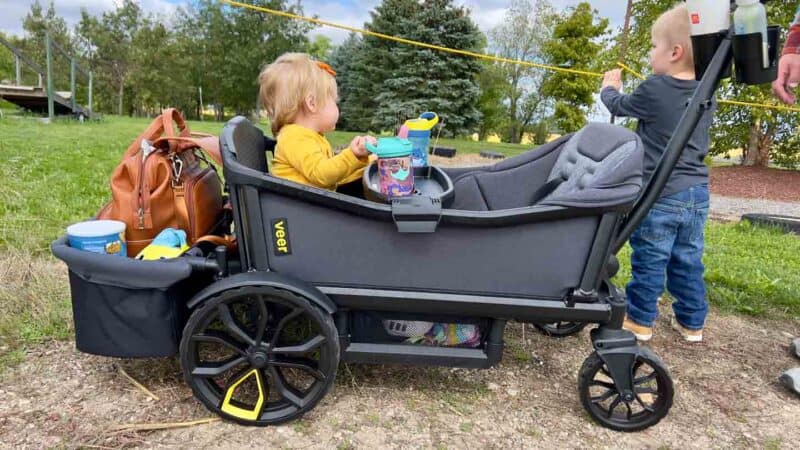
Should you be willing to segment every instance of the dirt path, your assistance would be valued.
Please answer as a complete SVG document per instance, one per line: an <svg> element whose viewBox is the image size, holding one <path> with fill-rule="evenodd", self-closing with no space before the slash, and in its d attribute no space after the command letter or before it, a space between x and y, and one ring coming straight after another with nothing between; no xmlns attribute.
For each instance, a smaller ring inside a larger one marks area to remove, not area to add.
<svg viewBox="0 0 800 450"><path fill-rule="evenodd" d="M105 447L164 446L203 448L260 447L303 448L468 448L484 447L515 448L609 447L642 448L792 448L800 438L800 398L784 390L775 380L780 371L800 364L788 354L788 334L800 335L800 325L712 313L706 335L707 342L694 346L681 342L667 324L667 308L663 306L652 347L669 366L676 383L676 402L669 416L655 427L635 435L611 432L592 423L579 405L576 392L576 374L589 349L588 332L561 340L541 336L528 327L523 342L521 324L510 324L504 360L499 367L487 370L366 366L342 366L334 388L320 405L302 420L278 427L248 428L222 422L164 431L115 433L110 428L116 424L184 421L212 416L192 396L182 380L176 360L116 360L77 353L71 342L52 342L30 351L21 365L9 370L0 379L0 445L11 448L72 447L84 445ZM115 368L118 364L161 398L153 401L122 377Z"/></svg>

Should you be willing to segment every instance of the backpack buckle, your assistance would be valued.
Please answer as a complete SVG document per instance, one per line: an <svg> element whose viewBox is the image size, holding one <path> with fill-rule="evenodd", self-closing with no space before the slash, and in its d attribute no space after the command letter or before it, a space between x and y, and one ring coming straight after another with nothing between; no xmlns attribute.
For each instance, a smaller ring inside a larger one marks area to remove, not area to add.
<svg viewBox="0 0 800 450"><path fill-rule="evenodd" d="M170 158L172 165L172 174L173 176L171 182L172 187L174 188L182 184L180 179L184 163L182 159L176 154L171 154Z"/></svg>

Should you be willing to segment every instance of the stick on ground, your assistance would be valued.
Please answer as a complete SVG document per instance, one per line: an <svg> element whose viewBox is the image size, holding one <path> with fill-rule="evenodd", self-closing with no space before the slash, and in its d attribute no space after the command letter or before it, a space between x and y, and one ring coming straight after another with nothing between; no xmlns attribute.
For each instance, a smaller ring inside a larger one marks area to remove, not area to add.
<svg viewBox="0 0 800 450"><path fill-rule="evenodd" d="M118 372L135 386L143 392L154 400L159 401L160 399L159 397L149 390L136 380L132 377L124 370L122 366L117 366Z"/></svg>
<svg viewBox="0 0 800 450"><path fill-rule="evenodd" d="M190 421L182 422L154 423L132 424L124 424L112 426L109 430L116 432L141 431L150 431L188 427L215 422L221 420L219 417L211 417L207 418Z"/></svg>

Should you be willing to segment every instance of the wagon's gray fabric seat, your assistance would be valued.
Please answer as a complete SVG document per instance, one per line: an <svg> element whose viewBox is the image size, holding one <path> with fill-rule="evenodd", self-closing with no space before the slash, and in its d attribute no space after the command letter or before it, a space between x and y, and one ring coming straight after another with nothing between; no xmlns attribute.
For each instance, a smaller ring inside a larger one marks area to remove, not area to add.
<svg viewBox="0 0 800 450"><path fill-rule="evenodd" d="M535 192L545 183L558 179L562 180L554 190L538 201L536 205L547 205L584 208L591 207L606 207L630 203L637 197L642 187L643 155L642 143L636 134L625 128L606 124L592 123L573 135L569 135L533 150L488 167L451 172L455 193L455 199L451 208L466 210L496 210L530 206Z"/></svg>
<svg viewBox="0 0 800 450"><path fill-rule="evenodd" d="M264 135L260 129L256 127L244 117L238 116L229 121L224 128L221 134L220 139L221 146L236 156L237 161L246 167L262 172L268 172L268 167L266 156L266 150L272 150L274 147L274 141Z"/></svg>

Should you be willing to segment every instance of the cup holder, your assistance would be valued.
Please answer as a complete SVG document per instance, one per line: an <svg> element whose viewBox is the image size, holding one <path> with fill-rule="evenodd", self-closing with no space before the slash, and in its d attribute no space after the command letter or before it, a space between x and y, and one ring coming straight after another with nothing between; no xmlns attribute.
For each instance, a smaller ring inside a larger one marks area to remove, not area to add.
<svg viewBox="0 0 800 450"><path fill-rule="evenodd" d="M768 68L763 67L763 50L761 33L755 33L743 35L734 35L732 44L735 67L735 74L737 82L753 85L770 83L777 78L777 71L779 51L780 26L769 26L768 31L768 41L769 45L768 56Z"/></svg>
<svg viewBox="0 0 800 450"><path fill-rule="evenodd" d="M700 35L692 36L692 41L693 55L695 67L696 80L700 81L705 73L719 46L726 37L729 31L720 31L722 32ZM721 78L730 78L732 75L731 65L729 64L723 71Z"/></svg>

